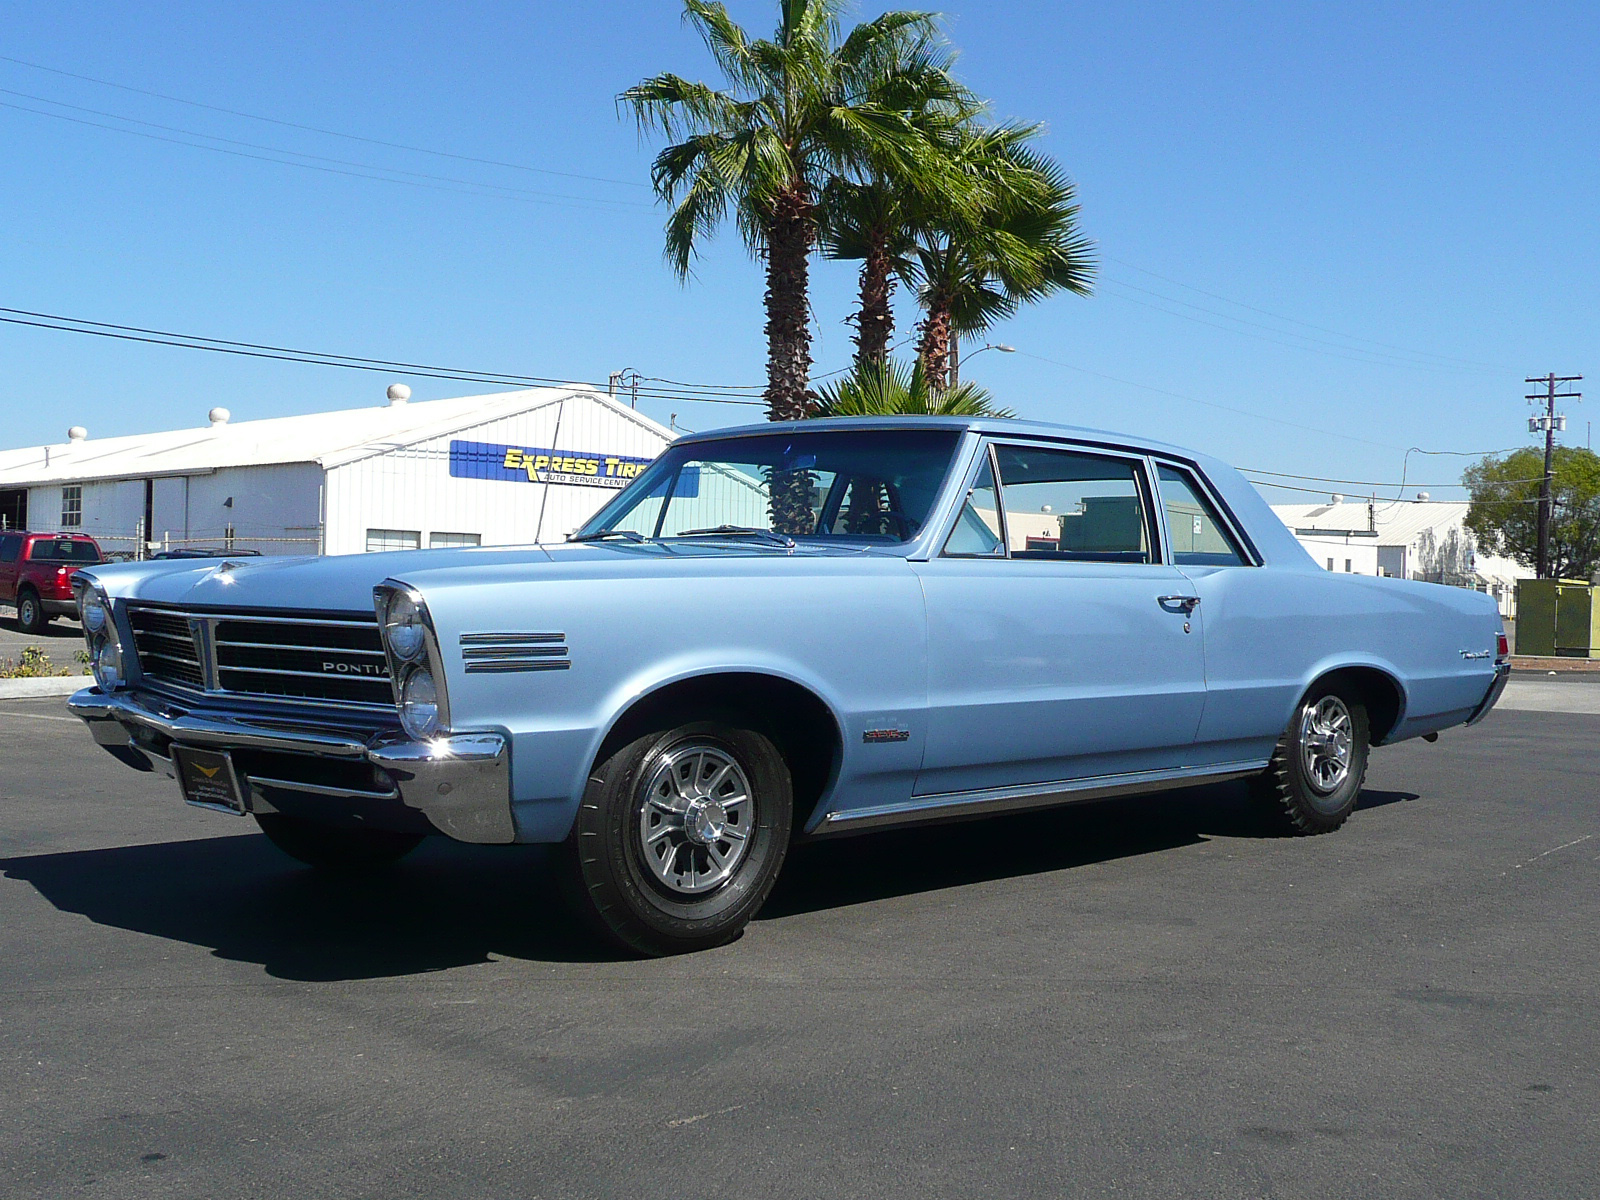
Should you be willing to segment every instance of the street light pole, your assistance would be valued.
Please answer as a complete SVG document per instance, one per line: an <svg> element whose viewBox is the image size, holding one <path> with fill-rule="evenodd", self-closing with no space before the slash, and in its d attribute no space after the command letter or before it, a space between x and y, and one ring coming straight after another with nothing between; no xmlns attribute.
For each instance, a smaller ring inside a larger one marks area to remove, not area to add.
<svg viewBox="0 0 1600 1200"><path fill-rule="evenodd" d="M957 340L953 338L952 343L951 368L951 387L959 383L959 372L960 362L958 353L956 349ZM996 350L1003 353L1016 353L1015 347L1009 345L988 343L968 357L969 359L989 350Z"/></svg>

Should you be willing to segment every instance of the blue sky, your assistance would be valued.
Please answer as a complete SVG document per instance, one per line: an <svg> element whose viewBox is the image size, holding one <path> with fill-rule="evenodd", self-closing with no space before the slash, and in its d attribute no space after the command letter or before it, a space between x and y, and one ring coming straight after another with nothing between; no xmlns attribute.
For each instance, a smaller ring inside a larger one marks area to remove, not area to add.
<svg viewBox="0 0 1600 1200"><path fill-rule="evenodd" d="M1398 481L1406 448L1473 452L1527 443L1524 375L1596 371L1600 11L1590 4L1116 4L958 0L944 7L964 78L1005 117L1045 121L1048 147L1074 178L1104 266L1097 296L1048 300L992 334L1021 352L973 359L968 372L1026 417L1128 430L1206 449L1250 468L1359 480ZM339 353L562 378L599 379L621 367L693 383L758 384L764 376L760 273L731 234L712 244L686 288L661 263L661 219L644 184L653 151L615 111L614 94L655 70L710 77L709 60L670 0L535 4L19 4L8 9L6 57L292 123L613 183L438 157L236 117L0 60L0 306ZM378 402L390 377L221 356L0 325L0 446L57 441L77 422L98 436L199 424L216 403L243 419ZM818 371L848 362L852 267L820 262L814 269ZM760 410L650 399L646 412L696 430L756 417ZM1411 456L1408 478L1426 486L1455 480L1463 458ZM770 32L774 5L740 0L729 7L754 32ZM413 187L339 174L350 162L409 174ZM418 400L479 389L410 377ZM1581 445L1600 379L1592 402L1571 405L1571 440ZM199 140L173 129L213 135L229 155L155 139ZM287 150L325 171L262 162Z"/></svg>

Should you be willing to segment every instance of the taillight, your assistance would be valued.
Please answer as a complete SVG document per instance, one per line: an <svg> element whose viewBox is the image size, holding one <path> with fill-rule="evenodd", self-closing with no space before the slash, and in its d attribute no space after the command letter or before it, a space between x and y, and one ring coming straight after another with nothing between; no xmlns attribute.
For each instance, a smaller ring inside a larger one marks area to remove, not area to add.
<svg viewBox="0 0 1600 1200"><path fill-rule="evenodd" d="M1504 662L1510 658L1510 649L1508 637L1505 632L1502 631L1497 634L1497 662Z"/></svg>

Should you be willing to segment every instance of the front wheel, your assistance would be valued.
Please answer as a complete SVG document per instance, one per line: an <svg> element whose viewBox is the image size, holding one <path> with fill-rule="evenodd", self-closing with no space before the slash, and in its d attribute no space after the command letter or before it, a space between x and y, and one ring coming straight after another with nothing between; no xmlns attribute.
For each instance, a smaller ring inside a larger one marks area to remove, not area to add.
<svg viewBox="0 0 1600 1200"><path fill-rule="evenodd" d="M371 829L356 829L322 824L277 813L255 813L254 818L264 834L282 851L306 865L330 871L355 871L368 870L397 861L421 843L423 835Z"/></svg>
<svg viewBox="0 0 1600 1200"><path fill-rule="evenodd" d="M1256 783L1256 797L1290 834L1325 834L1342 827L1357 803L1368 761L1369 726L1366 708L1354 694L1334 683L1314 686L1298 706L1289 726L1279 741L1268 768Z"/></svg>
<svg viewBox="0 0 1600 1200"><path fill-rule="evenodd" d="M787 851L792 813L792 783L785 761L768 736L729 720L702 720L638 738L606 758L593 772L565 847L567 892L577 910L603 937L627 949L649 955L668 955L713 947L735 939L769 895Z"/></svg>
<svg viewBox="0 0 1600 1200"><path fill-rule="evenodd" d="M17 603L18 621L23 633L37 636L45 631L51 619L44 609L42 603L37 594L30 590L25 590L20 593Z"/></svg>

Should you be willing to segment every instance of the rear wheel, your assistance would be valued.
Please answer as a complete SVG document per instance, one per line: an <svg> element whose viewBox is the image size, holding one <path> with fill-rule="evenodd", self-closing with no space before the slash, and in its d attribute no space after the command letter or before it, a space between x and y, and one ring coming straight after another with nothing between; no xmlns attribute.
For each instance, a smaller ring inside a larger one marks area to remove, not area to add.
<svg viewBox="0 0 1600 1200"><path fill-rule="evenodd" d="M423 835L371 829L357 829L320 824L281 814L257 813L253 816L264 834L282 851L306 865L327 870L357 871L370 869L397 861L414 849L423 840Z"/></svg>
<svg viewBox="0 0 1600 1200"><path fill-rule="evenodd" d="M45 631L51 618L45 611L38 594L30 589L24 589L18 594L17 607L18 621L22 631L27 634L39 634Z"/></svg>
<svg viewBox="0 0 1600 1200"><path fill-rule="evenodd" d="M668 955L713 947L735 939L768 896L787 852L792 812L792 784L786 763L768 736L731 719L699 721L640 737L612 754L593 772L564 852L569 897L577 910L602 936L627 949L649 955Z"/></svg>
<svg viewBox="0 0 1600 1200"><path fill-rule="evenodd" d="M1256 781L1256 796L1290 834L1317 834L1335 831L1346 821L1357 803L1368 761L1369 723L1365 707L1354 693L1334 682L1314 686L1301 702L1277 746L1267 771Z"/></svg>

